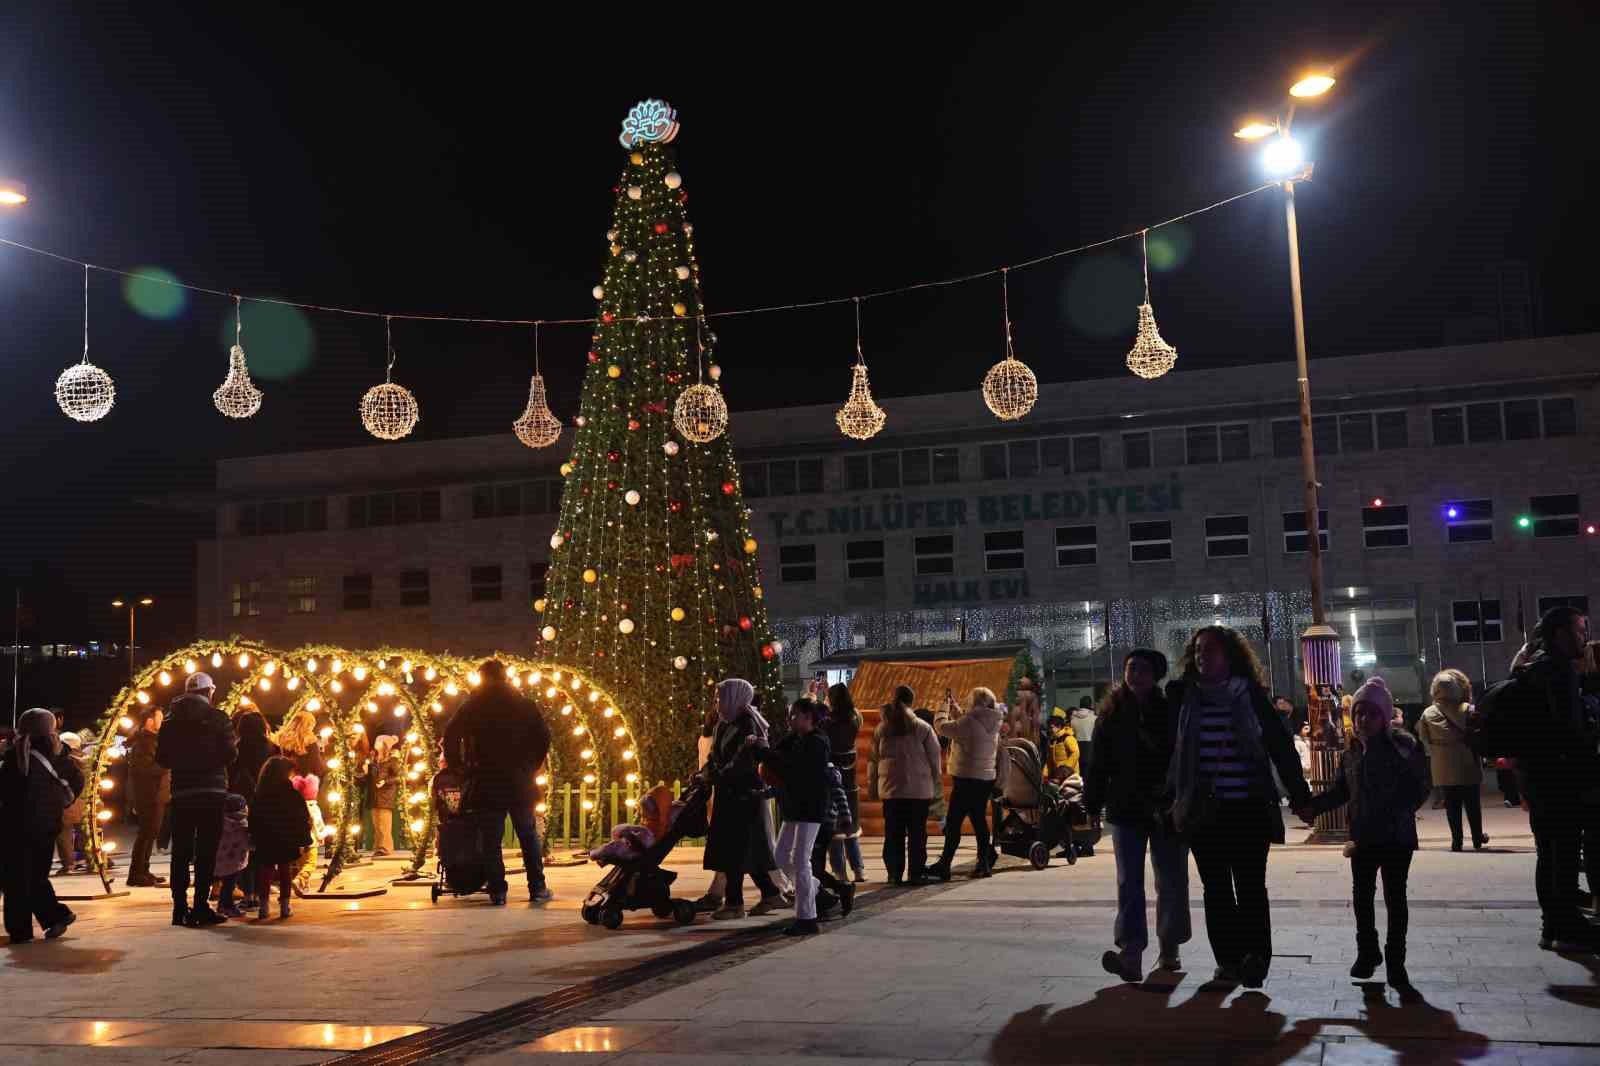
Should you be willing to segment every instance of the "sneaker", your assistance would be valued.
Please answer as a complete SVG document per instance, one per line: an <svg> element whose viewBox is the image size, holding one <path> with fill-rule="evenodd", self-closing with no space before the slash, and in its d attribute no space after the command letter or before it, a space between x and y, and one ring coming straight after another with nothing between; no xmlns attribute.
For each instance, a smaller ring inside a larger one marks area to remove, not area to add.
<svg viewBox="0 0 1600 1066"><path fill-rule="evenodd" d="M1364 981L1369 980L1375 975L1377 966L1384 961L1383 954L1375 950L1370 952L1360 951L1355 962L1351 967L1350 976L1354 979Z"/></svg>
<svg viewBox="0 0 1600 1066"><path fill-rule="evenodd" d="M238 906L230 902L221 904L217 908L217 912L231 919L243 918L243 913Z"/></svg>
<svg viewBox="0 0 1600 1066"><path fill-rule="evenodd" d="M1480 850L1489 843L1490 839L1488 835L1480 835L1474 839L1474 850Z"/></svg>
<svg viewBox="0 0 1600 1066"><path fill-rule="evenodd" d="M783 935L793 937L820 934L820 928L816 919L797 919L783 930Z"/></svg>
<svg viewBox="0 0 1600 1066"><path fill-rule="evenodd" d="M1102 955L1101 959L1103 970L1129 983L1139 983L1143 978L1138 953L1109 950Z"/></svg>
<svg viewBox="0 0 1600 1066"><path fill-rule="evenodd" d="M763 897L761 901L749 910L749 916L764 916L792 906L793 904L787 901L785 896L780 896Z"/></svg>
<svg viewBox="0 0 1600 1066"><path fill-rule="evenodd" d="M72 873L72 868L67 865L61 865L50 875L53 877L59 877L68 875Z"/></svg>
<svg viewBox="0 0 1600 1066"><path fill-rule="evenodd" d="M839 894L840 917L847 917L851 912L853 908L856 891L853 884L844 887L846 889Z"/></svg>
<svg viewBox="0 0 1600 1066"><path fill-rule="evenodd" d="M1240 962L1239 970L1241 983L1247 988L1254 989L1262 987L1268 972L1268 961L1261 956L1253 954L1247 954Z"/></svg>
<svg viewBox="0 0 1600 1066"><path fill-rule="evenodd" d="M747 916L744 908L723 906L711 913L712 920L733 920L742 919Z"/></svg>
<svg viewBox="0 0 1600 1066"><path fill-rule="evenodd" d="M193 928L203 928L223 924L228 919L208 906L191 909L186 924Z"/></svg>
<svg viewBox="0 0 1600 1066"><path fill-rule="evenodd" d="M489 900L492 906L505 906L507 901L506 893L489 893Z"/></svg>
<svg viewBox="0 0 1600 1066"><path fill-rule="evenodd" d="M852 879L852 883L858 884L865 883L867 880L863 872L858 870L854 872Z"/></svg>
<svg viewBox="0 0 1600 1066"><path fill-rule="evenodd" d="M46 939L56 939L60 937L66 932L67 928L78 919L75 913L68 911L65 916L47 928L45 932Z"/></svg>
<svg viewBox="0 0 1600 1066"><path fill-rule="evenodd" d="M949 865L941 861L931 865L927 868L926 873L929 878L935 878L941 882L947 883L951 880L952 874Z"/></svg>
<svg viewBox="0 0 1600 1066"><path fill-rule="evenodd" d="M530 903L537 904L541 904L549 902L555 898L553 891L543 884L535 889L530 889Z"/></svg>
<svg viewBox="0 0 1600 1066"><path fill-rule="evenodd" d="M1214 971L1212 982L1234 985L1239 984L1241 980L1239 971L1236 967L1225 965L1219 965Z"/></svg>

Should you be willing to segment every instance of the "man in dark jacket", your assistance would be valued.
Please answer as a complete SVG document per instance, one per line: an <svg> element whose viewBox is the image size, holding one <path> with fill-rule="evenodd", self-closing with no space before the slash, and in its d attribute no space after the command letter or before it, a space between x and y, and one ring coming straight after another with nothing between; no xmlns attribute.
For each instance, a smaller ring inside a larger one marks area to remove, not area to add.
<svg viewBox="0 0 1600 1066"><path fill-rule="evenodd" d="M1577 666L1588 637L1588 619L1575 607L1556 607L1542 616L1534 635L1535 652L1517 673L1529 690L1526 747L1518 762L1518 771L1529 806L1536 849L1536 891L1542 914L1541 948L1563 946L1591 951L1600 946L1600 938L1576 908L1584 792L1595 787L1599 765L1592 717L1586 711Z"/></svg>
<svg viewBox="0 0 1600 1066"><path fill-rule="evenodd" d="M209 675L199 672L187 676L184 693L172 702L158 735L157 762L171 771L171 797L173 816L171 887L174 904L173 921L175 925L208 926L227 920L210 907L209 894L223 825L224 805L228 789L228 769L237 756L237 743L231 723L223 713L212 706L215 685ZM186 907L190 861L194 866L194 893L192 909Z"/></svg>
<svg viewBox="0 0 1600 1066"><path fill-rule="evenodd" d="M448 764L468 775L467 799L482 836L488 870L487 885L493 903L504 906L508 889L500 847L506 816L510 816L522 851L531 902L542 903L554 898L545 883L541 849L534 812L539 796L535 778L549 751L551 735L538 707L507 684L504 664L490 659L477 669L482 683L461 705L446 728L443 745Z"/></svg>

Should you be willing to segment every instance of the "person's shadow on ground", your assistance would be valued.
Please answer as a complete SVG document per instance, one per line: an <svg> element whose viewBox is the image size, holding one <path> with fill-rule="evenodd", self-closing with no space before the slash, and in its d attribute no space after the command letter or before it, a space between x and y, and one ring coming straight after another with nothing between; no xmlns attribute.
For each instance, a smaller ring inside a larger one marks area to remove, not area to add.
<svg viewBox="0 0 1600 1066"><path fill-rule="evenodd" d="M1589 972L1591 981L1589 985L1550 984L1546 987L1550 994L1559 1000L1581 1006L1600 1009L1600 958L1590 955L1562 954L1560 957L1584 966Z"/></svg>
<svg viewBox="0 0 1600 1066"><path fill-rule="evenodd" d="M1414 994L1398 1005L1390 1003L1382 982L1361 982L1363 1018L1320 1018L1306 1019L1296 1024L1296 1029L1304 1028L1309 1035L1327 1026L1358 1029L1365 1038L1390 1048L1395 1052L1392 1062L1395 1066L1454 1066L1482 1057L1489 1051L1489 1038L1484 1034L1462 1029L1455 1013L1429 1004L1421 993Z"/></svg>
<svg viewBox="0 0 1600 1066"><path fill-rule="evenodd" d="M1053 1010L1049 1004L1038 1004L1012 1016L990 1044L989 1061L1018 1066L1073 1066L1111 1062L1145 1064L1230 1063L1275 1066L1297 1056L1313 1040L1315 1029L1289 1028L1285 1015L1269 1010L1270 996L1252 991L1228 1001L1232 986L1205 984L1176 1006L1169 1005L1178 985L1120 984L1099 990L1088 1002Z"/></svg>

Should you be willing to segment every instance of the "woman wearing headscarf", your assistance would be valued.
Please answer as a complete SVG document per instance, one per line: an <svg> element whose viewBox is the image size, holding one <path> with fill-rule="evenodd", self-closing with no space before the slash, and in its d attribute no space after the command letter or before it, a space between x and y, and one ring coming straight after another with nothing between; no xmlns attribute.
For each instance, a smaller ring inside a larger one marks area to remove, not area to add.
<svg viewBox="0 0 1600 1066"><path fill-rule="evenodd" d="M33 940L33 922L37 920L49 940L60 937L77 916L57 899L50 882L52 857L65 809L83 789L85 779L78 765L68 756L58 736L56 719L48 709L32 708L18 719L16 740L0 764L0 882L4 895L4 925L13 945Z"/></svg>
<svg viewBox="0 0 1600 1066"><path fill-rule="evenodd" d="M763 915L782 907L783 897L769 873L776 868L764 828L761 812L763 786L751 747L751 737L766 741L770 730L766 721L752 706L754 687L745 679L729 678L717 685L717 723L707 761L701 773L713 789L712 809L703 862L704 869L727 874L723 906L711 915L718 920L744 918L743 879L747 873L763 895L759 904L749 913Z"/></svg>
<svg viewBox="0 0 1600 1066"><path fill-rule="evenodd" d="M1311 796L1283 718L1269 703L1258 659L1243 636L1227 626L1213 625L1199 628L1186 645L1180 666L1181 678L1168 686L1168 705L1178 709L1178 729L1168 775L1173 827L1188 837L1193 858L1202 881L1207 932L1218 965L1214 980L1257 988L1265 982L1271 959L1271 923L1265 871L1270 845L1286 841L1274 768L1297 811L1308 806Z"/></svg>
<svg viewBox="0 0 1600 1066"><path fill-rule="evenodd" d="M834 875L841 880L845 879L847 861L855 883L865 882L864 865L860 843L859 788L857 769L857 738L863 724L863 718L855 706L847 685L840 683L827 688L827 715L825 731L829 740L833 763L839 770L848 804L849 821L834 824L829 853Z"/></svg>

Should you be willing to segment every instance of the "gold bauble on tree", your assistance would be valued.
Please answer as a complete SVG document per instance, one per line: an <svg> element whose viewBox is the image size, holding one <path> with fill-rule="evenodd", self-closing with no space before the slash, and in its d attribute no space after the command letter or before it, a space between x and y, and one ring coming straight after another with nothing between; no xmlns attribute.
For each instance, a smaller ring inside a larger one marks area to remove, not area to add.
<svg viewBox="0 0 1600 1066"><path fill-rule="evenodd" d="M728 423L728 411L726 403L717 387L700 382L687 388L679 396L674 407L674 425L682 436L695 443L708 443L724 433Z"/></svg>

